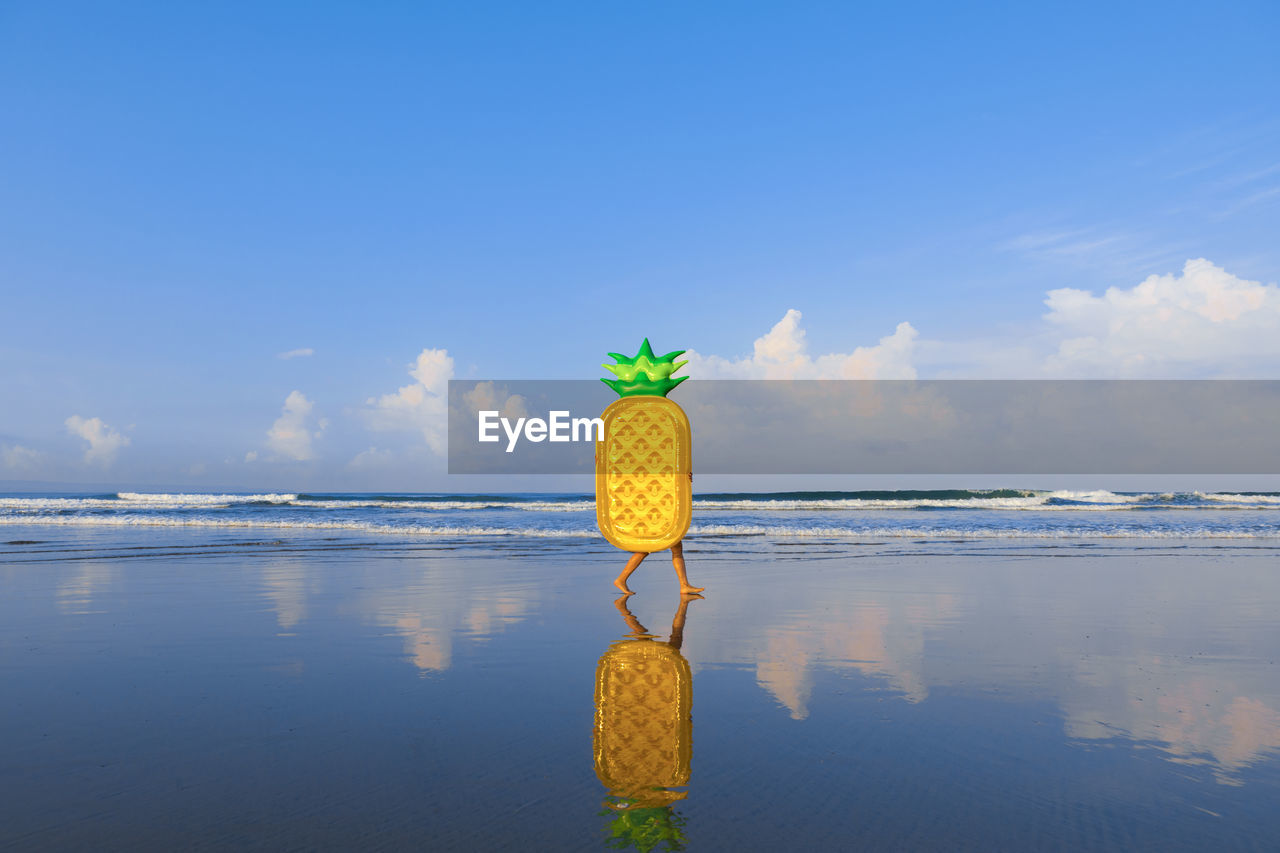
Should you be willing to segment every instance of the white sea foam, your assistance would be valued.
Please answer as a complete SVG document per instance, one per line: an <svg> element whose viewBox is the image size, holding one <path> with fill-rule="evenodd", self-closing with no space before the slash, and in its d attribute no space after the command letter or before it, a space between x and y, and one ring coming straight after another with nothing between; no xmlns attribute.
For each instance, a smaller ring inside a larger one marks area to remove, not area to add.
<svg viewBox="0 0 1280 853"><path fill-rule="evenodd" d="M738 524L716 525L693 525L689 534L692 538L733 536L768 537L775 539L802 538L858 539L877 538L975 539L1257 539L1280 539L1280 530L1262 532L1238 529L1094 527L1034 528L984 527L960 528L893 527L843 528L839 527ZM290 530L339 530L380 535L400 535L426 537L446 537L599 538L596 528L560 529L491 526L391 524L360 521L319 520L284 520L237 518L191 518L120 514L112 516L0 516L0 525L271 529Z"/></svg>
<svg viewBox="0 0 1280 853"><path fill-rule="evenodd" d="M1055 490L1037 496L1046 500L1051 499L1070 500L1091 503L1134 503L1158 497L1171 498L1171 494L1142 493L1138 494L1121 494L1106 490Z"/></svg>
<svg viewBox="0 0 1280 853"><path fill-rule="evenodd" d="M315 499L302 498L291 501L294 506L333 509L361 508L416 509L438 511L451 510L514 509L535 512L575 512L595 509L594 501L583 500L563 501L503 501L499 500L485 501L413 500Z"/></svg>
<svg viewBox="0 0 1280 853"><path fill-rule="evenodd" d="M859 539L874 538L975 539L1197 539L1280 539L1280 531L1261 533L1236 529L1142 529L1044 528L918 528L880 527L857 529L830 527L802 527L747 525L695 525L689 532L689 536L765 536L776 539L803 538Z"/></svg>
<svg viewBox="0 0 1280 853"><path fill-rule="evenodd" d="M696 509L769 512L802 511L909 510L923 508L978 510L1057 512L1099 512L1132 510L1137 507L1181 510L1262 509L1280 509L1280 497L1189 493L1187 497L1204 499L1213 503L1175 502L1179 496L1172 493L1121 494L1103 490L1081 491L1060 490L1016 497L918 498L888 499L832 498L757 500L743 498L727 500L694 499Z"/></svg>
<svg viewBox="0 0 1280 853"><path fill-rule="evenodd" d="M892 511L924 509L1055 512L1104 512L1140 509L1195 510L1280 510L1280 495L1219 494L1192 492L1184 494L1162 493L1121 494L1104 490L1075 491L1063 490L1008 497L981 495L959 498L906 497L902 498L802 498L794 499L745 496L726 499L695 498L694 506L697 511L758 513ZM390 500L382 498L308 498L289 493L225 494L120 492L116 497L0 497L0 510L19 513L130 510L153 511L266 507L330 510L378 509L439 513L502 510L536 513L592 513L595 501L574 496L561 499L528 500L427 498Z"/></svg>
<svg viewBox="0 0 1280 853"><path fill-rule="evenodd" d="M1273 506L1280 507L1280 495L1255 495L1223 493L1219 494L1208 494L1196 493L1196 496L1211 501L1235 504L1255 504L1265 506Z"/></svg>
<svg viewBox="0 0 1280 853"><path fill-rule="evenodd" d="M34 498L0 497L0 510L8 509L32 511L45 510L112 509L122 510L137 509L157 510L222 508L250 504L267 504L325 509L409 509L435 511L459 511L489 509L511 509L535 512L576 512L594 509L594 501L577 499L568 501L438 500L322 499L299 498L297 494L273 493L243 495L233 494L173 494L120 492L115 498L48 497Z"/></svg>
<svg viewBox="0 0 1280 853"><path fill-rule="evenodd" d="M118 492L116 497L121 501L130 503L201 506L224 505L251 503L267 503L282 504L297 500L298 495L283 493L247 494L155 493Z"/></svg>
<svg viewBox="0 0 1280 853"><path fill-rule="evenodd" d="M94 509L101 508L120 508L121 502L115 499L93 498L26 498L0 497L0 510L4 509L26 511Z"/></svg>
<svg viewBox="0 0 1280 853"><path fill-rule="evenodd" d="M22 498L16 497L0 497L0 510L7 509L25 511L56 510L60 511L122 509L172 510L176 509L215 508L257 503L285 504L295 499L297 495L285 494L264 494L242 495L218 494L171 494L122 492L111 498L93 497L78 498L56 497Z"/></svg>
<svg viewBox="0 0 1280 853"><path fill-rule="evenodd" d="M444 525L395 525L356 521L288 520L233 518L192 518L134 515L109 516L0 516L0 525L79 526L198 528L249 528L313 530L342 530L380 534L401 534L423 536L461 537L466 536L505 536L551 538L600 536L597 530L557 530L533 528Z"/></svg>
<svg viewBox="0 0 1280 853"><path fill-rule="evenodd" d="M694 499L694 507L698 509L748 511L785 511L808 510L824 511L859 510L898 510L920 508L987 509L1045 509L1043 498L1014 498L922 499L887 500L883 499L808 499L786 500L714 500Z"/></svg>

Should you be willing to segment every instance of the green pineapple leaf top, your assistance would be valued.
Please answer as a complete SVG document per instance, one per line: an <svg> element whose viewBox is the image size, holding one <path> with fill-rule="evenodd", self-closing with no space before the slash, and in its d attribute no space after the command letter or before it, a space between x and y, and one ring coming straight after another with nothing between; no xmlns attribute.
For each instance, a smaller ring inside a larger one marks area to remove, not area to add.
<svg viewBox="0 0 1280 853"><path fill-rule="evenodd" d="M647 338L645 338L636 356L630 357L617 353L608 353L617 363L601 365L615 375L615 379L600 379L622 397L635 396L665 396L688 377L684 376L672 379L672 374L688 362L674 360L686 350L673 351L660 357L655 356Z"/></svg>
<svg viewBox="0 0 1280 853"><path fill-rule="evenodd" d="M633 846L641 853L649 853L656 849L662 851L682 851L687 843L683 831L686 819L669 806L659 807L642 807L634 800L616 796L607 796L605 804L607 808L598 814L611 818L605 846L610 848L624 850Z"/></svg>

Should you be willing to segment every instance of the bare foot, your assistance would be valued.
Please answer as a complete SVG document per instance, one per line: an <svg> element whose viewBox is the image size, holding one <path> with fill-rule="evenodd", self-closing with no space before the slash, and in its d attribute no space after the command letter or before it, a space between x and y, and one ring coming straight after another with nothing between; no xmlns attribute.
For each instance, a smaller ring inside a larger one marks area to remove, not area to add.
<svg viewBox="0 0 1280 853"><path fill-rule="evenodd" d="M614 585L625 595L631 595L635 593L631 590L630 590L622 578L619 578L614 580Z"/></svg>
<svg viewBox="0 0 1280 853"><path fill-rule="evenodd" d="M706 587L696 587L689 585L681 585L681 594L682 596L695 594L704 591Z"/></svg>

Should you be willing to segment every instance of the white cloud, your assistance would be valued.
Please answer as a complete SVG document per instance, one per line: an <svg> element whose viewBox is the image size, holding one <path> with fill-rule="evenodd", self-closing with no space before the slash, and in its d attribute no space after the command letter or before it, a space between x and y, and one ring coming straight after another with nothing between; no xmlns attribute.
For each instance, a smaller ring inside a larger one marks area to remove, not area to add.
<svg viewBox="0 0 1280 853"><path fill-rule="evenodd" d="M36 470L42 461L44 456L42 452L16 444L0 446L0 459L6 469L17 472L30 472Z"/></svg>
<svg viewBox="0 0 1280 853"><path fill-rule="evenodd" d="M87 419L77 415L66 418L65 425L68 431L86 441L88 445L84 455L85 464L99 464L104 468L109 467L115 459L120 449L130 444L130 439L111 428L97 417Z"/></svg>
<svg viewBox="0 0 1280 853"><path fill-rule="evenodd" d="M315 352L313 348L299 348L276 354L277 358L285 360L301 357L306 357L313 356Z"/></svg>
<svg viewBox="0 0 1280 853"><path fill-rule="evenodd" d="M244 461L246 463L251 463L257 460L258 456L258 452L254 450L250 450L245 454Z"/></svg>
<svg viewBox="0 0 1280 853"><path fill-rule="evenodd" d="M419 431L432 451L442 455L445 451L447 424L447 384L453 374L454 362L445 349L423 349L409 371L415 382L400 388L396 393L368 399L367 404L372 407L364 413L371 429L384 431L403 430Z"/></svg>
<svg viewBox="0 0 1280 853"><path fill-rule="evenodd" d="M1100 235L1088 229L1071 230L1042 231L1023 234L1003 244L998 248L1052 258L1065 259L1076 259L1095 255L1104 250L1113 250L1128 239L1117 234Z"/></svg>
<svg viewBox="0 0 1280 853"><path fill-rule="evenodd" d="M320 430L312 434L307 422L314 406L300 391L294 390L286 398L281 415L267 432L267 444L270 449L281 456L298 461L305 461L314 458L312 439L320 435ZM245 461L252 461L247 455Z"/></svg>
<svg viewBox="0 0 1280 853"><path fill-rule="evenodd" d="M498 411L501 417L515 419L529 416L527 402L523 396L510 394L505 386L500 388L492 382L481 382L461 396L471 414L478 414L481 410Z"/></svg>
<svg viewBox="0 0 1280 853"><path fill-rule="evenodd" d="M1181 274L1153 275L1131 289L1109 288L1101 295L1069 287L1048 292L1046 302L1050 310L1045 317L1057 334L1057 351L1046 361L1046 372L1053 375L1146 377L1257 376L1274 374L1280 359L1280 288L1238 278L1203 258L1186 261Z"/></svg>
<svg viewBox="0 0 1280 853"><path fill-rule="evenodd" d="M1025 233L997 245L997 250L1016 253L1048 269L1075 268L1113 276L1135 276L1138 271L1165 266L1184 257L1176 245L1155 239L1151 234L1139 231L1119 230L1106 226L1092 226L1083 228L1049 229Z"/></svg>
<svg viewBox="0 0 1280 853"><path fill-rule="evenodd" d="M359 453L348 462L347 468L354 471L385 469L393 460L393 454L387 450L381 450L373 445L367 449Z"/></svg>
<svg viewBox="0 0 1280 853"><path fill-rule="evenodd" d="M800 326L801 312L791 308L769 332L755 341L752 355L735 359L712 355L704 356L691 350L684 356L689 359L688 375L701 379L911 379L917 377L912 359L918 332L907 322L900 322L892 334L884 337L875 345L858 347L849 353L834 353L813 357L808 353L804 329Z"/></svg>

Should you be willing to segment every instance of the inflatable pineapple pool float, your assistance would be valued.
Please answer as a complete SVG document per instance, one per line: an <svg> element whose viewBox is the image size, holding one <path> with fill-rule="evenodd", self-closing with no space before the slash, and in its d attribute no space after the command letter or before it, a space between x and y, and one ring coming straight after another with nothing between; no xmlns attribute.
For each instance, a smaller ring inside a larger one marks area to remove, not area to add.
<svg viewBox="0 0 1280 853"><path fill-rule="evenodd" d="M604 439L596 449L596 505L599 528L610 544L630 552L653 552L670 548L685 536L691 521L691 438L689 422L682 408L665 396L688 377L671 378L687 362L674 360L685 352L681 349L656 358L646 337L636 357L609 353L616 363L603 365L616 379L601 379L621 396L603 412Z"/></svg>

